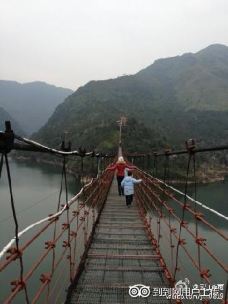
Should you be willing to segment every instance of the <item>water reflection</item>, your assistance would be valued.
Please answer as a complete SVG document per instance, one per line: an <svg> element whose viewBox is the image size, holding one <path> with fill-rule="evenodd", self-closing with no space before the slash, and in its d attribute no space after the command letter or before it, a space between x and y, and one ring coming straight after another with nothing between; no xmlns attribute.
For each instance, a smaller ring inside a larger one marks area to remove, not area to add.
<svg viewBox="0 0 228 304"><path fill-rule="evenodd" d="M61 181L61 167L57 168L53 166L41 164L30 164L12 161L10 163L13 192L20 230L35 221L47 216L48 214L56 212L58 200ZM1 247L10 239L14 236L14 225L10 203L10 198L6 173L5 168L3 168L2 177L0 181L0 204L1 208L0 219L0 229L5 232L1 234L0 245ZM79 191L81 187L80 182L72 176L68 175L68 186L69 198ZM65 194L63 190L62 198L62 202L65 203Z"/></svg>
<svg viewBox="0 0 228 304"><path fill-rule="evenodd" d="M48 165L16 162L11 159L10 165L12 180L13 191L19 226L19 230L21 230L30 224L45 217L49 214L56 212L61 182L61 174L62 168ZM10 202L10 198L6 172L4 167L0 183L0 204L1 208L0 219L0 229L1 233L0 244L0 249L5 245L14 237L15 229ZM44 249L44 245L47 240L53 238L53 227L41 235L23 254L25 274L31 265L39 256ZM18 263L12 263L9 267L2 272L0 276L0 285L5 287L0 294L0 303L3 303L3 299L10 293L10 280L18 278L19 272ZM33 295L40 283L40 274L48 270L51 264L50 262L51 254L42 264L37 272L29 281L28 285L29 295ZM70 198L78 192L81 187L80 182L76 180L73 176L68 175L68 192ZM22 244L33 236L37 229L37 227L26 233L21 239ZM65 289L67 286L61 279L61 302L65 297ZM58 257L62 251L62 239L56 247L56 257ZM24 303L24 296L21 292L16 299L16 303ZM65 203L65 194L63 190L61 203ZM66 281L65 275L69 279L67 275L68 271L64 268L64 277ZM65 221L66 215L60 220ZM42 300L38 303L44 303ZM61 229L61 221L60 226Z"/></svg>
<svg viewBox="0 0 228 304"><path fill-rule="evenodd" d="M228 181L223 182L208 184L201 184L197 185L196 199L208 207L213 209L226 216L228 216ZM215 227L223 229L228 229L227 221L206 209L196 204L196 211L202 213L204 217L208 222L213 224ZM194 198L194 186L189 184L188 189L188 195ZM194 222L194 218L190 215L186 213L186 217L189 222ZM183 185L177 185L176 189L177 188L182 191L184 191ZM178 195L177 197L183 202L184 202L183 196ZM194 202L189 202L190 206L194 209ZM204 225L205 230L209 228ZM175 202L171 204L175 207Z"/></svg>
<svg viewBox="0 0 228 304"><path fill-rule="evenodd" d="M209 248L210 252L224 264L227 262L228 250L227 240L215 231L218 230L227 237L228 235L228 221L197 205L197 212L203 213L203 218L215 227L214 230L206 224L201 221L198 221L198 235L205 239L205 245ZM228 181L224 181L226 182L204 185L197 185L197 200L201 202L205 205L227 216L228 212L228 206L227 202L228 192ZM227 275L223 268L213 259L211 255L207 253L205 249L201 248L200 253L201 265L202 269L209 269L211 275L210 280L214 283L226 283ZM170 242L170 231L164 221L161 221L161 234L162 236L160 246L162 254L170 269L174 269L175 265L177 242L176 238L172 236L173 248L173 256L171 255ZM177 278L180 279L187 277L194 283L200 283L198 272L194 267L189 258L182 247L180 245L179 254L180 263L179 263L181 271L177 272ZM186 241L185 247L187 251L194 259L197 263L199 256L198 247L195 239L186 229L182 229L180 237ZM195 216L186 211L183 219L187 222L187 228L195 235L196 229ZM176 202L171 199L166 201L167 205L171 207L179 218L182 219L182 207ZM155 211L150 213L152 218L151 225L156 236L158 235L157 212ZM180 222L172 216L170 223L173 228L176 228L177 236L180 228ZM188 195L194 197L194 186L189 184L188 191ZM162 209L168 222L169 215L165 208ZM175 195L183 204L185 199L180 195ZM182 184L181 186L174 186L183 192L184 188ZM194 211L194 203L189 202L189 203Z"/></svg>

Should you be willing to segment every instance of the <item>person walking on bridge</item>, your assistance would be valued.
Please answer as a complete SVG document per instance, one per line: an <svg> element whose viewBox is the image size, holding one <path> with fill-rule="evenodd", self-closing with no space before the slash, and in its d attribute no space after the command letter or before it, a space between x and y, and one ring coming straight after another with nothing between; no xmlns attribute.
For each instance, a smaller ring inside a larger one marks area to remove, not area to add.
<svg viewBox="0 0 228 304"><path fill-rule="evenodd" d="M120 196L125 194L124 193L122 186L121 188L121 183L124 178L125 174L125 170L128 169L132 170L136 168L137 167L128 165L127 164L122 156L121 155L118 159L118 161L114 164L106 168L108 169L105 170L110 170L115 171L116 169L117 173L116 172L118 187L118 192Z"/></svg>
<svg viewBox="0 0 228 304"><path fill-rule="evenodd" d="M132 172L130 171L128 171L128 176L127 176L122 180L121 185L124 190L124 194L126 199L126 204L129 208L133 200L134 190L134 184L136 184L142 182L142 180L140 179L136 179L132 177Z"/></svg>

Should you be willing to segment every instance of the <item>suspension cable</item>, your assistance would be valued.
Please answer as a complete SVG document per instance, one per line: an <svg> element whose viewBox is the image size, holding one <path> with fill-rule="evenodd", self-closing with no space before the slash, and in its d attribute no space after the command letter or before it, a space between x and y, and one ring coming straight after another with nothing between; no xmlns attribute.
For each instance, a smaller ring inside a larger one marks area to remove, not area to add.
<svg viewBox="0 0 228 304"><path fill-rule="evenodd" d="M188 195L186 195L187 199L194 203L195 203L203 208L208 210L209 211L222 218L228 221L228 216L222 214L214 209L209 207L201 202L197 200L195 200L195 199ZM185 193L182 192L174 187L169 185L166 182L165 185L165 186L170 189L183 196L185 196ZM159 183L164 184L164 182L161 180L157 178L153 178L159 182Z"/></svg>
<svg viewBox="0 0 228 304"><path fill-rule="evenodd" d="M66 165L66 159L64 155L63 163L64 173L64 177L65 193L67 209L66 211L67 225L68 232L67 237L68 237L67 244L67 245L69 249L69 262L70 270L69 268L70 278L70 282L74 281L73 280L73 276L72 278L73 273L72 266L72 259L71 244L70 240L71 234L70 217L69 211L68 196L68 187L67 182Z"/></svg>
<svg viewBox="0 0 228 304"><path fill-rule="evenodd" d="M186 174L185 189L184 204L184 208L182 210L182 219L181 217L182 222L184 221L185 211L186 207L185 209L187 203L187 199L186 194L187 196L188 181L190 165L192 155L190 152L188 159L187 170ZM174 279L175 281L177 271L178 269L178 261L179 251L181 236L182 226L180 222L179 228L179 232L177 245L176 252L176 260L174 272Z"/></svg>
<svg viewBox="0 0 228 304"><path fill-rule="evenodd" d="M226 220L228 221L228 216L225 215L212 208L211 208L199 201L195 199L188 195L186 195L187 199L192 202L195 203L205 209ZM181 195L185 197L185 193L184 193L178 189L166 183L160 179L155 177L154 177L138 168L137 169L138 171L146 175L146 176L155 180L160 184L164 184L166 187Z"/></svg>
<svg viewBox="0 0 228 304"><path fill-rule="evenodd" d="M193 171L194 189L194 198L195 202L194 205L194 209L195 215L197 212L197 206L196 202L197 194L197 188L196 171L196 164L195 153L193 153ZM201 257L200 242L197 242L197 253L199 269L200 273L202 273L201 261ZM199 228L198 217L195 216L195 232L196 240L199 240Z"/></svg>
<svg viewBox="0 0 228 304"><path fill-rule="evenodd" d="M20 264L20 284L22 289L24 289L25 295L26 303L29 304L29 300L28 295L26 284L24 283L23 276L24 269L23 262L22 254L20 253L19 244L19 238L18 233L19 229L16 212L13 194L12 187L12 183L11 178L10 169L8 161L8 157L6 153L5 155L5 159L7 174L9 189L10 193L10 197L11 207L13 215L15 226L15 236L16 248Z"/></svg>
<svg viewBox="0 0 228 304"><path fill-rule="evenodd" d="M44 222L48 222L53 219L56 218L62 214L66 209L66 205L67 207L66 203L61 210L54 214L40 220L28 226L20 232L18 232L18 239L28 231L35 227L44 223ZM68 205L71 206L78 198L82 194L83 188L86 188L90 186L93 182L93 180L92 180L82 188L74 197L69 200ZM0 251L0 260L1 260L7 251L15 242L15 236L7 245L3 247L2 251Z"/></svg>
<svg viewBox="0 0 228 304"><path fill-rule="evenodd" d="M63 187L64 170L64 160L63 163L61 174L61 180L59 193L58 198L57 208L57 212L59 212L61 200L62 193ZM51 275L53 276L55 264L55 246L53 246L52 255L52 260ZM54 224L53 237L53 242L55 241L56 237L57 222L56 220ZM49 291L48 293L48 299L49 297Z"/></svg>
<svg viewBox="0 0 228 304"><path fill-rule="evenodd" d="M71 155L80 155L80 152L78 150L67 152L69 151L56 150L58 149L51 148L41 144L35 141L27 139L28 138L21 137L17 135L15 135L15 139L16 139L20 141L24 142L35 147L42 149L43 152L48 152L61 155L66 155L64 156ZM88 152L87 151L86 156L91 156L93 152Z"/></svg>

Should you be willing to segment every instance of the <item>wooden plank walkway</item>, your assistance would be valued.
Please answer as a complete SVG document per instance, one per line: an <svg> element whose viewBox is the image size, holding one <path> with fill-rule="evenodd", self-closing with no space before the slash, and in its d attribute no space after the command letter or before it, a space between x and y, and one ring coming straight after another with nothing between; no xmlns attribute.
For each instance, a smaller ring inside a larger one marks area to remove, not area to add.
<svg viewBox="0 0 228 304"><path fill-rule="evenodd" d="M73 290L67 303L85 303L89 304L100 303L105 304L110 303L114 304L121 303L171 303L162 297L155 297L151 295L145 298L141 297L133 298L129 295L129 286L140 284L150 286L150 290L154 287L164 287L165 285L161 268L158 263L158 257L154 253L150 242L147 237L135 203L129 208L125 204L125 197L117 195L117 185L115 180L114 180L98 224L96 228L93 240L86 259L85 268L81 275L77 284Z"/></svg>

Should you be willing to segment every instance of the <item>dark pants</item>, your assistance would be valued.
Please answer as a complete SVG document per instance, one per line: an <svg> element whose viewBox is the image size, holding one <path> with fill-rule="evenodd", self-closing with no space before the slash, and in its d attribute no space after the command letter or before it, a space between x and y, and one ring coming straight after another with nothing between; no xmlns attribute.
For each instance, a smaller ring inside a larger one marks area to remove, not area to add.
<svg viewBox="0 0 228 304"><path fill-rule="evenodd" d="M121 187L121 183L124 178L124 176L117 176L118 187L118 191L119 195L124 195L123 188Z"/></svg>
<svg viewBox="0 0 228 304"><path fill-rule="evenodd" d="M125 196L126 200L126 205L128 206L129 204L130 206L133 200L133 194L131 195L127 195Z"/></svg>

